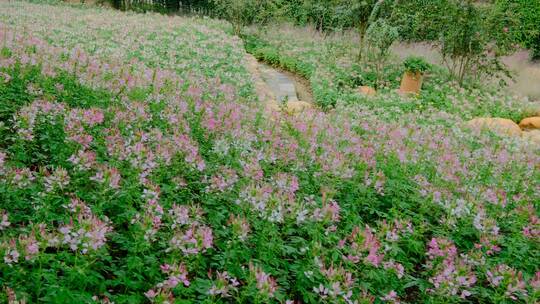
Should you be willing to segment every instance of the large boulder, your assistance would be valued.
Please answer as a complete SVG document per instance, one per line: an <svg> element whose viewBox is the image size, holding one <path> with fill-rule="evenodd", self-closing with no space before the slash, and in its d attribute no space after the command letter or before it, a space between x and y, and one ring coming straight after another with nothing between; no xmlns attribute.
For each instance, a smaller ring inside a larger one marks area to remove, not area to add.
<svg viewBox="0 0 540 304"><path fill-rule="evenodd" d="M268 100L266 103L266 108L269 113L280 112L293 115L301 113L309 109L313 109L315 107L311 103L303 101L290 101L285 104L278 102L275 100Z"/></svg>
<svg viewBox="0 0 540 304"><path fill-rule="evenodd" d="M540 129L540 116L536 116L538 117L531 117L523 119L519 124L519 128L520 127L523 129Z"/></svg>
<svg viewBox="0 0 540 304"><path fill-rule="evenodd" d="M270 99L266 101L266 107L267 111L271 113L274 112L278 112L281 110L280 105L275 99Z"/></svg>
<svg viewBox="0 0 540 304"><path fill-rule="evenodd" d="M295 114L300 113L308 109L312 109L313 107L313 105L311 103L303 101L289 101L288 103L287 101L286 111L290 114Z"/></svg>
<svg viewBox="0 0 540 304"><path fill-rule="evenodd" d="M368 96L375 96L376 94L376 90L374 88L367 86L361 86L357 89L360 94Z"/></svg>
<svg viewBox="0 0 540 304"><path fill-rule="evenodd" d="M510 136L521 136L522 131L518 125L514 122L512 120L500 118L475 118L466 123L468 127L474 130L489 130L499 135Z"/></svg>

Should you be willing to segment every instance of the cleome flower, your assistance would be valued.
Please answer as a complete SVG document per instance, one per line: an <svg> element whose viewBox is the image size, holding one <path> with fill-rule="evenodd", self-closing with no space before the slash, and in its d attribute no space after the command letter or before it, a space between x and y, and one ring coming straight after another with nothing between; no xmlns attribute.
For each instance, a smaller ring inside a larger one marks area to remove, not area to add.
<svg viewBox="0 0 540 304"><path fill-rule="evenodd" d="M102 220L92 213L85 203L75 198L74 198L67 207L72 212L72 216L69 223L61 226L58 229L58 246L66 245L70 250L85 254L90 253L98 250L105 245L107 240L106 238L108 233L112 231L108 218Z"/></svg>
<svg viewBox="0 0 540 304"><path fill-rule="evenodd" d="M179 250L186 254L193 254L204 253L207 249L212 248L213 243L213 239L212 228L205 226L194 225L185 230L181 230L177 231L169 242L170 246L168 249L170 251L175 250Z"/></svg>
<svg viewBox="0 0 540 304"><path fill-rule="evenodd" d="M377 237L369 226L366 226L364 230L362 230L358 227L354 228L350 236L346 239L340 241L340 247L344 249L345 255L342 257L346 260L356 264L362 261L366 264L376 267L379 267L384 257L384 253L382 250L381 244Z"/></svg>
<svg viewBox="0 0 540 304"><path fill-rule="evenodd" d="M472 294L471 290L477 281L476 275L474 274L472 262L466 255L459 256L456 248L452 241L441 238L433 238L428 245L428 250L427 254L428 258L427 268L433 275L428 281L435 286L427 291L446 296L456 296L464 299L468 297Z"/></svg>
<svg viewBox="0 0 540 304"><path fill-rule="evenodd" d="M264 272L261 268L257 267L250 263L249 267L251 279L253 280L256 286L258 293L263 296L269 298L273 298L278 289L278 286L275 279L268 274Z"/></svg>
<svg viewBox="0 0 540 304"><path fill-rule="evenodd" d="M10 226L11 222L10 224L8 214L5 210L0 209L0 230L3 230Z"/></svg>
<svg viewBox="0 0 540 304"><path fill-rule="evenodd" d="M231 276L226 272L220 272L216 272L216 277L207 293L212 296L219 296L225 298L232 296L232 294L237 292L239 287L240 283L237 279Z"/></svg>
<svg viewBox="0 0 540 304"><path fill-rule="evenodd" d="M505 264L501 264L491 269L486 271L487 279L491 286L497 290L503 293L504 297L516 301L520 299L518 298L526 297L528 293L526 287L526 283L521 272L514 269Z"/></svg>

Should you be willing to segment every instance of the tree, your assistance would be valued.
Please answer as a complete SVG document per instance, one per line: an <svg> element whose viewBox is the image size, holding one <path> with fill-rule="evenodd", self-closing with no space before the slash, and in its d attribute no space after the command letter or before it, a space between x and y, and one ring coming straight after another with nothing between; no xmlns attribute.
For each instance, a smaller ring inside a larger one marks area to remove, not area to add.
<svg viewBox="0 0 540 304"><path fill-rule="evenodd" d="M358 58L361 59L364 48L365 38L367 30L369 26L369 21L375 6L381 0L345 0L343 4L348 8L351 15L354 23L358 30L359 38L359 49Z"/></svg>
<svg viewBox="0 0 540 304"><path fill-rule="evenodd" d="M500 22L489 22L494 10L492 6L482 8L477 5L471 0L453 0L444 12L439 12L445 14L444 27L440 34L440 39L436 44L439 48L446 64L451 73L455 76L460 83L463 83L466 76L473 76L478 80L483 76L499 76L501 73L506 76L510 76L508 71L504 64L500 61L500 57L507 54L511 49L508 45L509 39L507 39L508 33L500 27Z"/></svg>
<svg viewBox="0 0 540 304"><path fill-rule="evenodd" d="M227 20L232 24L234 33L239 36L243 27L252 23L255 22L262 24L272 17L271 15L274 10L275 1L269 0L213 0L217 14Z"/></svg>
<svg viewBox="0 0 540 304"><path fill-rule="evenodd" d="M369 49L368 56L370 56L376 70L377 78L377 86L379 85L383 67L386 65L389 55L391 46L399 37L398 29L390 24L387 20L380 18L382 19L377 19L370 24L366 32L366 40L369 45Z"/></svg>
<svg viewBox="0 0 540 304"><path fill-rule="evenodd" d="M341 0L341 6L344 7L349 13L354 27L358 28L359 40L359 48L358 59L361 60L366 46L365 44L366 40L366 34L370 25L381 18L388 18L392 13L394 8L395 0Z"/></svg>

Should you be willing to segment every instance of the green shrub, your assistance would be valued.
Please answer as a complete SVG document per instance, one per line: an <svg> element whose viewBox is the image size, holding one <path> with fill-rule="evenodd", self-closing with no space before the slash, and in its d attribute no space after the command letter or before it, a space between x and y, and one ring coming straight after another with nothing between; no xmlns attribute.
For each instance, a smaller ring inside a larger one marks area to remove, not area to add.
<svg viewBox="0 0 540 304"><path fill-rule="evenodd" d="M419 73L423 73L429 70L431 66L429 63L428 63L421 57L409 56L411 57L406 58L404 62L403 63L404 66L406 71L414 74Z"/></svg>
<svg viewBox="0 0 540 304"><path fill-rule="evenodd" d="M522 0L496 0L494 6L494 11L496 11L496 18L494 21L504 26L505 31L508 31L513 39L513 42L520 44L531 49L533 58L537 59L540 58L540 1Z"/></svg>

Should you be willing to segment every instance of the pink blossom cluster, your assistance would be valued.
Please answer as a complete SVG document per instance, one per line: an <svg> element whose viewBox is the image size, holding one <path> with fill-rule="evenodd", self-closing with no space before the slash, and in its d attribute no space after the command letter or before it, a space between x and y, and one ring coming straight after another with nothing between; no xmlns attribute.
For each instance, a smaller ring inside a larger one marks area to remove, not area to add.
<svg viewBox="0 0 540 304"><path fill-rule="evenodd" d="M326 280L325 284L320 283L319 286L314 287L313 291L319 295L323 299L331 299L331 301L343 301L346 303L354 303L353 298L354 300L354 284L356 280L353 276L353 273L349 272L341 265L337 266L331 265L328 267L324 264L320 262L320 271Z"/></svg>
<svg viewBox="0 0 540 304"><path fill-rule="evenodd" d="M216 272L216 277L211 287L208 291L208 294L212 296L217 296L226 298L232 296L232 292L233 293L237 292L240 282L234 277L233 277L226 272Z"/></svg>
<svg viewBox="0 0 540 304"><path fill-rule="evenodd" d="M40 245L33 234L29 235L20 235L18 239L12 239L7 243L0 243L0 252L3 251L3 262L9 266L22 262L22 260L29 261L33 260L39 253Z"/></svg>
<svg viewBox="0 0 540 304"><path fill-rule="evenodd" d="M361 262L377 267L381 264L385 255L381 243L370 227L366 225L365 229L361 230L360 227L355 227L350 236L347 238L340 241L339 246L345 249L348 254L344 255L344 259L355 264Z"/></svg>
<svg viewBox="0 0 540 304"><path fill-rule="evenodd" d="M68 137L68 139L81 145L83 149L88 149L93 141L93 136L87 133L95 126L104 123L104 114L102 109L92 108L90 109L71 109L66 115L64 119L65 125L64 129Z"/></svg>
<svg viewBox="0 0 540 304"><path fill-rule="evenodd" d="M142 198L144 201L142 212L138 212L131 220L132 225L137 224L144 232L144 239L149 242L154 241L157 233L163 225L163 216L165 212L163 208L159 203L160 191L159 187L154 185L150 185L150 187L143 190Z"/></svg>
<svg viewBox="0 0 540 304"><path fill-rule="evenodd" d="M172 230L192 225L198 225L203 223L204 217L203 211L200 207L196 205L192 206L182 205L173 204L169 210L168 215L170 223L170 227Z"/></svg>
<svg viewBox="0 0 540 304"><path fill-rule="evenodd" d="M429 291L448 296L458 296L464 299L472 295L471 289L477 281L476 275L474 274L472 261L465 255L458 255L458 251L452 241L442 238L433 238L428 245L428 259L427 268L435 274L428 280L434 287Z"/></svg>
<svg viewBox="0 0 540 304"><path fill-rule="evenodd" d="M250 264L249 269L251 275L254 279L257 290L258 293L265 297L269 298L273 298L278 290L278 286L276 280L271 276L265 272L259 267Z"/></svg>
<svg viewBox="0 0 540 304"><path fill-rule="evenodd" d="M51 172L46 172L43 183L45 188L45 192L50 192L58 190L63 190L69 185L70 181L70 176L67 170L61 167L57 167Z"/></svg>
<svg viewBox="0 0 540 304"><path fill-rule="evenodd" d="M114 167L110 167L103 165L97 165L96 174L89 179L100 184L105 184L109 188L115 190L120 189L121 175L118 169Z"/></svg>
<svg viewBox="0 0 540 304"><path fill-rule="evenodd" d="M526 283L521 272L514 269L505 264L501 264L486 272L487 279L490 284L495 288L502 291L505 297L514 300L518 300L519 298L526 297L527 295Z"/></svg>
<svg viewBox="0 0 540 304"><path fill-rule="evenodd" d="M28 168L9 168L5 174L5 178L7 182L17 188L21 189L29 187L33 182L36 178L36 173L32 171Z"/></svg>
<svg viewBox="0 0 540 304"><path fill-rule="evenodd" d="M238 180L238 176L233 169L223 168L220 173L213 176L209 179L209 186L207 187L207 191L213 191L224 192L232 188Z"/></svg>
<svg viewBox="0 0 540 304"><path fill-rule="evenodd" d="M213 246L214 236L211 227L207 226L203 223L203 213L199 206L187 206L174 204L168 212L168 219L170 222L170 229L172 233L172 237L169 242L169 246L168 251L178 251L188 255L194 255L205 252Z"/></svg>
<svg viewBox="0 0 540 304"><path fill-rule="evenodd" d="M65 225L61 225L55 230L48 229L45 224L40 224L33 226L31 234L20 234L17 239L11 239L6 242L0 241L0 254L3 253L4 259L4 263L11 265L21 262L24 257L24 261L32 261L40 252L48 247L55 247L60 248L65 246L71 250L85 255L98 250L106 244L106 240L107 235L112 229L107 219L103 221L96 217L85 203L76 198L72 198L70 203L65 207L70 214L70 219L69 223ZM2 221L3 227L8 227L7 216Z"/></svg>
<svg viewBox="0 0 540 304"><path fill-rule="evenodd" d="M185 254L197 254L201 252L203 253L208 249L212 248L214 238L211 227L206 226L194 225L184 230L181 230L176 232L170 241L170 250L179 250Z"/></svg>
<svg viewBox="0 0 540 304"><path fill-rule="evenodd" d="M93 28L70 22L73 18L50 17L56 13L73 14L68 8L49 6L45 8L17 2L5 5L0 24L0 48L7 48L14 56L0 58L0 68L9 71L19 64L23 70L38 67L46 78L67 73L89 88L109 91L114 96L108 108L74 108L50 97L40 83L29 83L24 90L34 99L13 117L15 139L32 145L36 125L63 123L66 145L75 147L65 164L19 166L8 150L0 152L0 187L25 198L33 187L42 191L27 202L38 211L58 198L71 200L60 209L67 220L58 226L16 222L19 217L7 205L0 212L0 255L9 270L32 262L50 247L87 255L106 247L113 224L95 211L97 206L76 198L74 188L84 183L96 197L108 195L113 200L133 192L129 231L152 249L167 245L163 253L170 263L160 265L165 278L144 294L152 302L174 302L174 288L187 288L197 280L193 266L209 256L221 258L223 246L256 247L250 241L261 236L260 226L269 225L298 259L317 257L314 268L303 272L307 279L317 280L309 289L320 301L353 303L382 301L399 304L408 288L377 290L377 299L365 288L366 272L382 273L391 282L409 283L418 280L430 285L429 294L439 298L455 297L456 301L478 300L484 287L514 301L524 299L540 289L539 270L507 266L497 261L510 255L511 240L528 245L527 259L535 253L540 227L536 202L540 192L536 179L540 157L536 151L518 140L494 138L456 128L475 110L476 104L457 91L451 102L465 113L459 115L435 109L408 113L395 108L394 112L364 104L340 105L327 113L313 110L294 116L274 114L260 120L261 106L244 103L238 92L249 85L249 74L243 68L241 42L213 26L201 26L204 40L192 33L177 32L178 28L196 29L194 25L182 19L142 15L132 18L114 12L88 13L111 31L112 38L105 39ZM223 268L210 278L208 295L231 298L251 286L262 300L279 297L280 289L273 274L283 274L269 265L253 261L248 270L248 283L239 274ZM426 244L425 261L403 261L403 247L420 235L432 239ZM465 254L451 239L461 228L471 231L474 247ZM354 204L376 205L395 204L374 214L353 214ZM223 227L215 227L215 215L202 212L216 201L230 213L219 214ZM417 208L434 212L434 221L408 218ZM349 190L370 198L368 202L347 201ZM0 72L0 85L9 84L12 76ZM389 98L384 101L404 105L411 100ZM54 85L59 93L70 89L60 84ZM301 249L288 242L301 238ZM194 200L180 201L188 193ZM20 14L19 8L28 8L28 14ZM129 53L139 53L138 59L130 58ZM494 98L491 102L514 104ZM49 28L64 28L70 31L53 31ZM348 216L360 219L353 223Z"/></svg>
<svg viewBox="0 0 540 304"><path fill-rule="evenodd" d="M65 107L63 104L41 100L36 100L30 105L22 108L16 116L15 120L17 121L17 132L21 139L33 141L34 137L34 133L33 133L36 123L44 121L54 122L58 115L63 115L65 111Z"/></svg>
<svg viewBox="0 0 540 304"><path fill-rule="evenodd" d="M74 198L68 206L73 215L70 219L70 223L60 226L58 229L59 234L58 239L59 244L67 246L70 250L85 254L99 250L102 247L106 245L107 239L107 234L111 232L112 228L107 218L102 220L92 213L89 207L84 203L78 199Z"/></svg>
<svg viewBox="0 0 540 304"><path fill-rule="evenodd" d="M1 221L0 222L0 230L4 230L5 228L9 227L11 223L10 224L8 214L5 210L1 210L0 208Z"/></svg>
<svg viewBox="0 0 540 304"><path fill-rule="evenodd" d="M181 283L187 287L191 285L188 279L188 273L185 264L175 265L164 264L160 266L163 273L164 273L169 277L161 283L157 284L158 288L170 289L174 288Z"/></svg>

